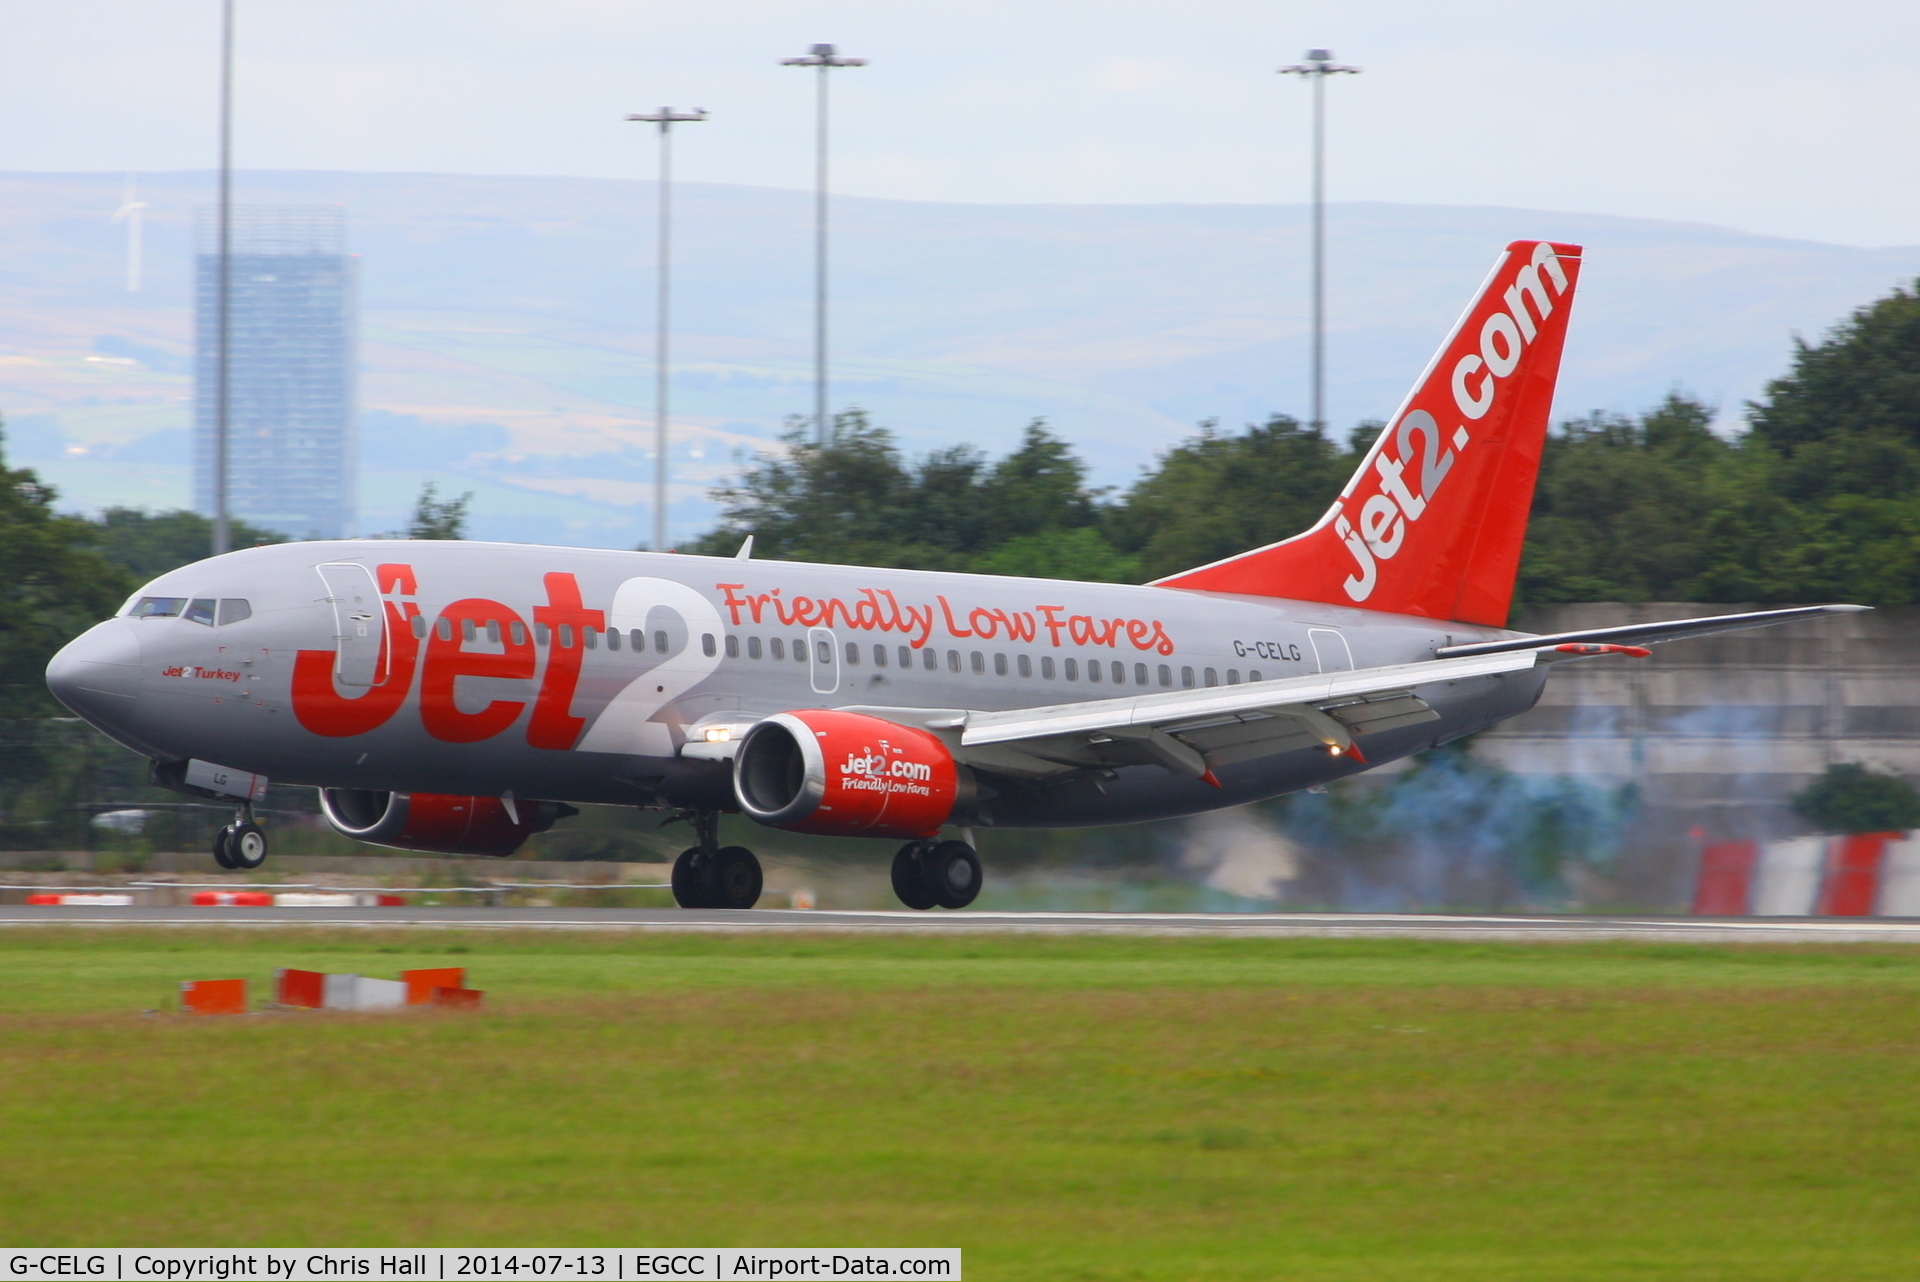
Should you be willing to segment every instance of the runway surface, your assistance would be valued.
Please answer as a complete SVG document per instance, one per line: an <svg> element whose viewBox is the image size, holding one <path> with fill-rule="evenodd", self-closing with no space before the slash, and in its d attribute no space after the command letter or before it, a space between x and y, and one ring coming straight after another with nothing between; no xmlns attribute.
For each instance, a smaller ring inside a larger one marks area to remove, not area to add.
<svg viewBox="0 0 1920 1282"><path fill-rule="evenodd" d="M1240 914L1027 912L804 911L760 909L736 912L664 909L450 908L103 908L0 905L0 925L313 927L744 932L1046 933L1234 937L1322 937L1529 941L1636 940L1711 943L1758 942L1863 942L1920 944L1920 919L1701 918L1646 916L1497 916L1306 913Z"/></svg>

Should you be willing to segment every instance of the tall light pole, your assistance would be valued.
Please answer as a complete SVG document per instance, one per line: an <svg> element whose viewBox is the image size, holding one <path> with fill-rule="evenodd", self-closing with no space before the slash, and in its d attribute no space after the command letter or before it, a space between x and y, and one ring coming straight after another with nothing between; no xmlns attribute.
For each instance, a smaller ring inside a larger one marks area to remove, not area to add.
<svg viewBox="0 0 1920 1282"><path fill-rule="evenodd" d="M234 10L233 0L223 0L220 102L220 167L218 205L217 376L212 485L215 511L212 538L212 555L220 555L232 550L228 507L231 271L231 187L232 79Z"/></svg>
<svg viewBox="0 0 1920 1282"><path fill-rule="evenodd" d="M654 489L653 551L667 551L668 475L668 423L671 209L671 129L674 124L703 121L708 115L702 108L680 113L665 105L653 113L629 114L627 120L657 124L660 138L658 192L658 264L657 275L655 484Z"/></svg>
<svg viewBox="0 0 1920 1282"><path fill-rule="evenodd" d="M867 59L839 56L833 44L814 44L807 56L783 59L781 65L817 68L816 251L815 417L817 441L824 446L828 433L827 402L827 311L828 73L831 68L865 66Z"/></svg>
<svg viewBox="0 0 1920 1282"><path fill-rule="evenodd" d="M1313 86L1312 263L1312 426L1317 429L1325 428L1324 329L1325 282L1324 277L1324 87L1327 76L1338 74L1358 74L1361 68L1333 63L1331 51L1314 48L1306 54L1307 62L1280 68L1279 74L1301 76L1310 80Z"/></svg>

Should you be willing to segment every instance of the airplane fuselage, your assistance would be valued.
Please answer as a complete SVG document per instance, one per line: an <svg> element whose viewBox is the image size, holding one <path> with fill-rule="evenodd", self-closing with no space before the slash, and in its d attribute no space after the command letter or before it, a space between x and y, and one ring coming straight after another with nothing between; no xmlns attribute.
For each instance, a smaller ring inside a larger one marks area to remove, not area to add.
<svg viewBox="0 0 1920 1282"><path fill-rule="evenodd" d="M350 541L263 546L203 561L154 579L50 672L64 700L134 750L159 760L199 759L317 787L639 805L731 807L727 763L698 755L703 727L737 727L794 708L853 708L913 726L953 710L998 711L1253 682L1427 660L1442 646L1514 635L1495 629L1300 601L1137 586L487 543ZM1221 767L1213 784L1144 765L987 789L958 820L983 826L1076 826L1187 814L1266 798L1359 772L1365 764L1311 747ZM1419 687L1438 719L1368 736L1365 761L1374 765L1456 738L1533 706L1546 675L1537 669Z"/></svg>

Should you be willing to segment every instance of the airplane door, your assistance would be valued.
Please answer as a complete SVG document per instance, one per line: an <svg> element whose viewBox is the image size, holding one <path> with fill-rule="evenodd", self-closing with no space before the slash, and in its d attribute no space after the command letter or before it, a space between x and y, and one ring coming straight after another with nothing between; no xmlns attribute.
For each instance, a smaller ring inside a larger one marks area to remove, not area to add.
<svg viewBox="0 0 1920 1282"><path fill-rule="evenodd" d="M384 654L384 609L374 578L365 566L354 563L329 563L316 567L327 588L327 598L334 612L336 661L333 675L341 687L370 687L383 681L386 675L380 669Z"/></svg>
<svg viewBox="0 0 1920 1282"><path fill-rule="evenodd" d="M1348 643L1342 633L1334 629L1309 628L1309 637L1320 673L1353 671L1355 667Z"/></svg>
<svg viewBox="0 0 1920 1282"><path fill-rule="evenodd" d="M834 631L824 628L810 628L808 635L810 676L814 692L823 694L836 692L840 683L839 656Z"/></svg>

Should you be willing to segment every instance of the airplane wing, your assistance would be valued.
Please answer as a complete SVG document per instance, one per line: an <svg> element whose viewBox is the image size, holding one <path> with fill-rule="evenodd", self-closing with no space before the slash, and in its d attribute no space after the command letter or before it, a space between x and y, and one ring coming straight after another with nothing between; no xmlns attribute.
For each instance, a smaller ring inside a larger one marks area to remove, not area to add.
<svg viewBox="0 0 1920 1282"><path fill-rule="evenodd" d="M1414 692L1416 687L1533 668L1540 656L1532 649L1488 655L1427 661L1226 686L994 712L967 711L929 718L922 723L935 730L959 731L957 758L978 769L1032 779L1079 769L1158 763L1174 773L1211 782L1212 768L1316 744L1365 762L1357 736L1438 719L1438 714Z"/></svg>

